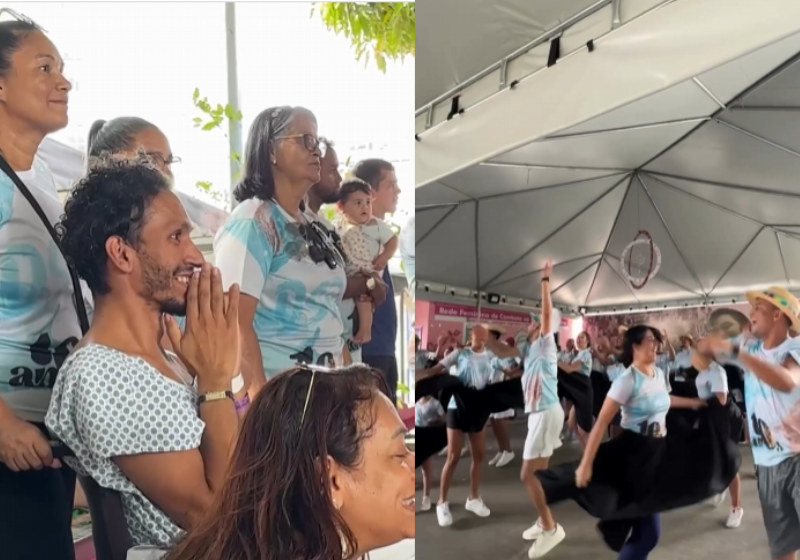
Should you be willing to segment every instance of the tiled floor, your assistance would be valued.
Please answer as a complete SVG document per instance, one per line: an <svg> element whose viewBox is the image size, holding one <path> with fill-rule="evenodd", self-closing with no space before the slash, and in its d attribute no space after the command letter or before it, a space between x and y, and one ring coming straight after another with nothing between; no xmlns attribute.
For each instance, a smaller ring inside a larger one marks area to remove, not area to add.
<svg viewBox="0 0 800 560"><path fill-rule="evenodd" d="M463 505L467 494L469 461L465 457L458 467L450 497L455 521L453 526L444 530L437 525L435 512L417 513L419 536L416 560L525 560L528 547L521 539L521 533L535 521L535 515L519 480L519 458L503 470L486 466L482 488L483 497L493 513L488 519L480 519L464 512ZM745 515L742 527L736 530L725 529L724 524L727 517L729 502L717 510L703 504L662 515L662 539L658 547L650 556L649 560L769 560L769 555L749 450L744 447L743 500ZM613 560L616 556L604 546L595 531L595 521L571 502L555 507L554 514L567 532L566 541L546 557L553 560ZM521 449L526 427L517 420L512 426L513 449ZM556 461L577 457L575 446L558 450ZM443 461L437 457L434 469L437 484ZM493 455L494 441L490 434L488 456ZM419 471L417 500L421 499L421 475ZM437 490L434 486L433 499L437 498Z"/></svg>

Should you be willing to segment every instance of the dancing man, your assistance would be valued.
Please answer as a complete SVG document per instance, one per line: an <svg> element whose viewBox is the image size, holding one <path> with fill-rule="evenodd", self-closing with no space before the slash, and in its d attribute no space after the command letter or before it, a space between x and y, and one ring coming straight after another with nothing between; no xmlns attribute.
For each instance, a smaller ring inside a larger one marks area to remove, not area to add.
<svg viewBox="0 0 800 560"><path fill-rule="evenodd" d="M751 333L731 340L719 335L712 335L698 342L698 351L726 355L739 362L745 368L745 394L754 460L757 467L758 487L772 558L776 560L796 560L800 545L800 338L791 338L790 330L800 331L800 304L795 296L782 287L773 287L763 291L750 291L746 295L751 305Z"/></svg>

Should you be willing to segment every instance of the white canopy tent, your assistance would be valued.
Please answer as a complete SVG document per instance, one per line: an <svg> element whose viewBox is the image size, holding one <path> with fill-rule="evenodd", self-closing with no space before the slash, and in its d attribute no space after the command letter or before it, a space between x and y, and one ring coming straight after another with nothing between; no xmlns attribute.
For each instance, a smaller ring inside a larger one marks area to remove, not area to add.
<svg viewBox="0 0 800 560"><path fill-rule="evenodd" d="M554 301L566 310L609 311L728 301L738 298L746 288L774 284L800 286L800 3L792 1L716 0L522 1L476 2L474 13L460 1L456 17L453 2L441 2L421 21L440 32L436 45L423 44L417 72L417 179L416 202L419 287L470 294L489 291L529 305L538 299L540 270L548 257L555 261L553 279ZM633 290L621 274L619 258L641 228L649 231L662 253L661 271L641 290ZM538 39L521 40L526 29L542 32ZM426 48L438 47L437 56L429 57ZM492 67L485 57L500 55Z"/></svg>

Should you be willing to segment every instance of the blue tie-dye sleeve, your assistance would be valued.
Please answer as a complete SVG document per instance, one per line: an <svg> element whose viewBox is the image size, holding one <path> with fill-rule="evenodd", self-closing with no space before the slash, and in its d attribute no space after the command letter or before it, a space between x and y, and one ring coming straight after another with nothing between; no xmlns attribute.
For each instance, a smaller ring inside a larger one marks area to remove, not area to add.
<svg viewBox="0 0 800 560"><path fill-rule="evenodd" d="M224 226L217 235L214 242L215 263L222 275L223 284L226 291L233 283L238 283L242 293L260 300L274 256L273 250L257 220L253 219L230 219Z"/></svg>

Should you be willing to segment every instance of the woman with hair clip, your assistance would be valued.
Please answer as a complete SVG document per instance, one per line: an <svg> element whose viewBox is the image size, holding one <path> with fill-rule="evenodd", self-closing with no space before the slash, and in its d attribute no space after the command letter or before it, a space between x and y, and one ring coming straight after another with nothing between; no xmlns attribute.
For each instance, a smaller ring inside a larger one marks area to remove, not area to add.
<svg viewBox="0 0 800 560"><path fill-rule="evenodd" d="M87 155L90 168L98 159L108 155L124 159L136 157L140 152L144 152L153 165L171 180L173 179L172 166L181 162L181 158L174 156L168 138L157 126L139 117L118 117L109 121L98 120L93 123L89 131ZM241 395L245 386L243 374L233 380L232 391L237 395ZM172 346L165 328L161 344L165 350L172 351ZM239 402L243 413L250 398L245 394ZM173 317L182 329L185 327L185 317Z"/></svg>
<svg viewBox="0 0 800 560"><path fill-rule="evenodd" d="M659 513L701 502L725 489L737 474L741 459L738 448L731 440L728 411L712 399L700 417L699 427L689 433L666 434L666 418L670 408L705 408L706 401L671 396L667 374L655 365L663 333L648 325L637 325L626 331L623 344L622 361L627 368L613 383L590 437L581 461L560 466L537 474L542 482L549 505L567 499L573 499L591 514L601 520L599 528L608 546L620 553L619 560L644 560L657 545L660 534ZM620 410L622 415L623 434L611 441L602 444L606 429Z"/></svg>
<svg viewBox="0 0 800 560"><path fill-rule="evenodd" d="M172 165L180 163L181 159L173 155L168 139L159 128L146 120L136 117L119 117L109 121L97 120L91 125L88 141L88 155L90 167L93 160L107 154L125 157L133 157L140 151L144 151L158 169L172 179Z"/></svg>
<svg viewBox="0 0 800 560"><path fill-rule="evenodd" d="M204 519L169 554L166 560L239 560L246 557L262 560L309 560L332 559L357 560L378 549L415 536L415 491L414 454L405 445L406 429L392 403L382 393L383 377L378 371L359 365L343 369L297 368L274 377L259 393L245 419L231 461L230 474Z"/></svg>
<svg viewBox="0 0 800 560"><path fill-rule="evenodd" d="M71 526L75 473L55 457L43 422L59 369L89 323L85 310L90 304L76 294L71 274L50 232L63 211L51 171L35 154L45 136L68 126L67 106L71 85L64 75L64 63L57 48L34 22L7 9L1 9L17 19L0 22L0 208L0 396L0 546L3 558L18 560L71 560L74 555ZM83 295L89 297L89 291L84 286ZM76 304L84 310L80 316Z"/></svg>
<svg viewBox="0 0 800 560"><path fill-rule="evenodd" d="M345 295L347 282L342 251L332 234L304 209L304 199L311 186L320 181L320 158L324 149L319 140L316 117L307 108L285 106L267 109L258 115L251 126L245 152L244 169L241 180L234 190L234 197L239 203L214 239L214 250L225 287L237 282L241 285L240 316L243 350L243 372L246 384L256 391L275 375L299 362L320 365L342 364L342 320L338 306Z"/></svg>

